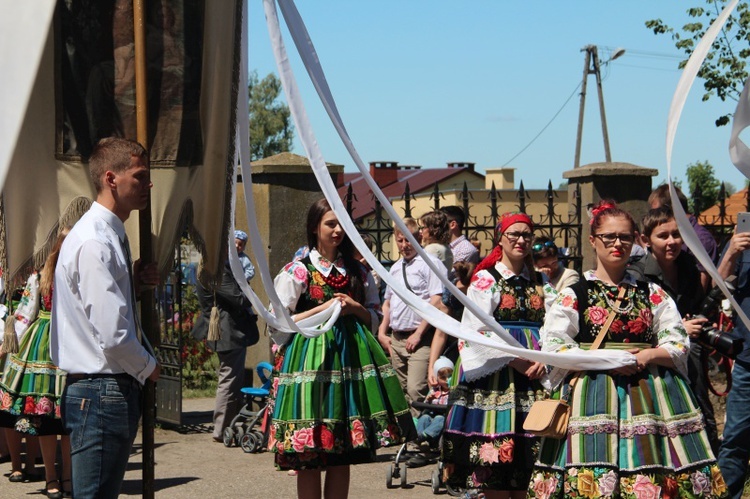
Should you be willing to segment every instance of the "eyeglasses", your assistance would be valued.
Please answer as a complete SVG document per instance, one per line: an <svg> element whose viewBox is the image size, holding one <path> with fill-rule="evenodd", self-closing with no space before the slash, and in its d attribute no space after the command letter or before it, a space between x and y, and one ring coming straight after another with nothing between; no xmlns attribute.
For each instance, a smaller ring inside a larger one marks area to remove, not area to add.
<svg viewBox="0 0 750 499"><path fill-rule="evenodd" d="M543 243L537 243L532 246L532 250L536 252L538 252L545 248L551 248L557 251L557 247L553 241L546 241Z"/></svg>
<svg viewBox="0 0 750 499"><path fill-rule="evenodd" d="M422 225L418 225L417 229L419 230L417 231L420 231L427 228L427 227Z"/></svg>
<svg viewBox="0 0 750 499"><path fill-rule="evenodd" d="M622 245L627 246L634 244L634 234L625 234L605 233L603 234L594 234L594 238L595 237L599 238L605 246L609 247L615 244L616 240L620 239L619 240Z"/></svg>
<svg viewBox="0 0 750 499"><path fill-rule="evenodd" d="M532 242L535 236L530 232L507 232L502 235L506 236L509 242L514 243L521 238L528 242Z"/></svg>

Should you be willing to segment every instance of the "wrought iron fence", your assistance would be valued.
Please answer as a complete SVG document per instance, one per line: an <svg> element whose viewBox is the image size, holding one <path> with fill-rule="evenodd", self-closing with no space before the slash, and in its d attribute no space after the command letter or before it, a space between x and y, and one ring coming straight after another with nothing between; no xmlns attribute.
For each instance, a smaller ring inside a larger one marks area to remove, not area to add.
<svg viewBox="0 0 750 499"><path fill-rule="evenodd" d="M537 236L544 235L556 241L562 250L562 260L580 273L582 269L581 232L581 215L582 211L580 191L580 186L576 185L572 199L567 203L556 202L557 195L550 180L544 195L544 213L540 215L531 215ZM470 190L465 181L463 187L457 196L465 214L464 234L468 239L477 238L481 235L485 240L496 241L496 227L502 215L500 207L502 199L493 182L491 189ZM397 259L397 255L391 254L393 224L385 213L380 202L373 195L374 209L372 214L354 221L361 233L371 235L376 243L373 252L386 266ZM515 193L515 211L526 213L530 203L541 203L540 199L533 199L521 181L519 188ZM404 200L403 217L412 217L413 204L417 198L411 191L408 182L405 182L403 194L397 199ZM429 197L433 210L439 210L445 197L436 182ZM344 198L344 203L349 214L353 213L354 205L358 202L350 184Z"/></svg>

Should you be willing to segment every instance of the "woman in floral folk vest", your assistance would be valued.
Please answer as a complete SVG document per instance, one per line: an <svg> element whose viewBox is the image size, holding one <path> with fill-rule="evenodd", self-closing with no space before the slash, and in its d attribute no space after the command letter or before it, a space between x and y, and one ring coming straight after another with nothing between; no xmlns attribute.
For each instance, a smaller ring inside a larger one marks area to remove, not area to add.
<svg viewBox="0 0 750 499"><path fill-rule="evenodd" d="M539 442L533 435L523 433L523 423L532 403L546 395L539 381L545 370L544 365L459 340L460 357L454 376L451 397L453 404L447 416L442 449L448 486L482 489L487 497L524 497ZM526 214L504 214L498 227L499 240L494 250L477 267L467 292L468 298L494 317L512 336L528 349L539 350L539 329L544 319L546 304L551 304L556 295L554 289L543 283L542 275L534 271L531 250L533 242L533 223ZM487 327L466 309L462 322L473 330L486 331Z"/></svg>
<svg viewBox="0 0 750 499"><path fill-rule="evenodd" d="M585 272L583 280L562 291L547 315L542 332L543 350L553 352L585 350L591 345L613 310L614 319L606 333L601 348L628 350L635 355L636 364L609 371L587 371L579 374L571 396L568 375L562 389L572 407L567 436L563 439L544 438L529 488L529 498L614 497L633 498L726 497L727 489L712 452L695 398L686 380L688 348L687 336L676 306L662 288L655 284L637 281L625 271L634 240L636 224L628 213L605 201L593 209L590 242L596 252L597 270Z"/></svg>
<svg viewBox="0 0 750 499"><path fill-rule="evenodd" d="M284 267L273 283L280 299L297 321L321 311L339 301L342 307L340 317L329 331L315 338L295 335L290 344L282 349L283 362L274 379L276 393L269 448L276 453L276 466L283 470L298 470L298 497L321 498L321 470L326 469L325 497L345 497L348 492L350 469L349 465L374 461L376 448L400 444L416 436L413 420L395 372L378 342L371 333L378 325L379 295L372 276L354 257L353 247L325 198L312 205L307 216L307 232L309 255Z"/></svg>

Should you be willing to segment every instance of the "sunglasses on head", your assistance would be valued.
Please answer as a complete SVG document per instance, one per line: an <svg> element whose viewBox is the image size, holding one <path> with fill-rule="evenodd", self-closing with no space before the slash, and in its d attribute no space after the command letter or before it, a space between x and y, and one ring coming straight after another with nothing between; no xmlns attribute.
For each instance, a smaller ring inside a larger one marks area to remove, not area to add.
<svg viewBox="0 0 750 499"><path fill-rule="evenodd" d="M532 250L536 252L540 251L545 248L552 248L556 250L558 249L553 241L546 241L542 243L537 243L532 246Z"/></svg>

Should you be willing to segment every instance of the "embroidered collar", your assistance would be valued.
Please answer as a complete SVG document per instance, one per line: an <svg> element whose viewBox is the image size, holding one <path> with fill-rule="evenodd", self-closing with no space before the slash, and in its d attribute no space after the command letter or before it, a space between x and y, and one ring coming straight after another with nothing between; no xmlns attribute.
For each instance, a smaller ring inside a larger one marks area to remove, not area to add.
<svg viewBox="0 0 750 499"><path fill-rule="evenodd" d="M628 272L626 272L622 280L619 284L625 283L629 285L636 286L637 282L636 278ZM589 270L584 272L584 276L586 280L591 281L599 281L604 282L596 276L594 270Z"/></svg>
<svg viewBox="0 0 750 499"><path fill-rule="evenodd" d="M345 276L346 274L346 269L344 265L343 259L340 254L336 258L335 262L331 262L320 254L317 249L313 248L310 252L309 257L314 267L326 277L328 277L331 272L332 268L336 268L340 275Z"/></svg>
<svg viewBox="0 0 750 499"><path fill-rule="evenodd" d="M508 280L518 276L530 281L530 276L528 270L525 266L520 274L516 274L502 262L498 261L495 265L495 268L503 279Z"/></svg>

